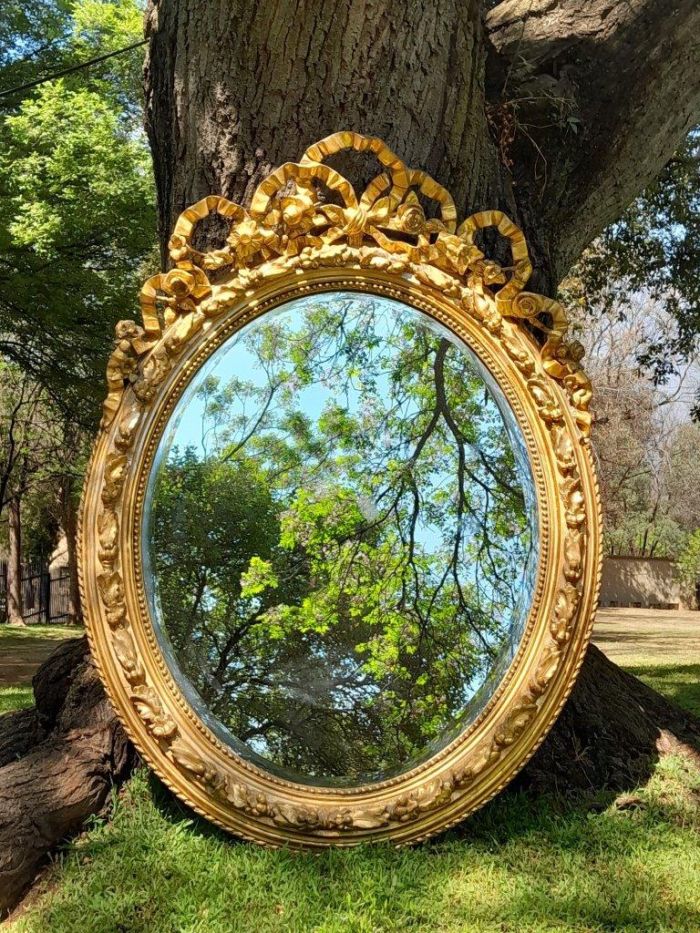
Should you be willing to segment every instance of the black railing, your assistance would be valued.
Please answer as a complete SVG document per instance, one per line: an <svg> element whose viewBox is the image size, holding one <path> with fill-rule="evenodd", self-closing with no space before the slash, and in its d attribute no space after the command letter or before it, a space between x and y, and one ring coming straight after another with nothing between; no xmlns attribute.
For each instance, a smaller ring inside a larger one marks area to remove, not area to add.
<svg viewBox="0 0 700 933"><path fill-rule="evenodd" d="M70 585L68 567L61 567L51 570L46 562L24 563L21 570L22 612L24 621L30 624L58 622L69 619L70 597ZM7 562L3 560L0 564L0 622L5 622L7 618Z"/></svg>

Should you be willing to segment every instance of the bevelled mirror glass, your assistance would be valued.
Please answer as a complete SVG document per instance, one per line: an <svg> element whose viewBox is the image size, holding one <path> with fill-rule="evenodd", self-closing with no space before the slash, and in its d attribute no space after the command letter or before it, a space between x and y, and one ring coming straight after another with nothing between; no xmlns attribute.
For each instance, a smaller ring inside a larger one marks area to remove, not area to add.
<svg viewBox="0 0 700 933"><path fill-rule="evenodd" d="M245 207L214 194L185 209L168 243L170 268L149 278L140 292L141 320L120 322L107 368L108 392L81 503L79 554L83 603L90 644L109 696L141 757L184 802L219 826L260 844L315 848L385 839L400 844L422 840L459 821L503 789L541 743L569 696L590 636L600 572L600 517L589 439L591 386L580 364L581 346L567 337L566 315L556 300L524 290L532 270L523 233L500 211L481 211L459 222L450 193L422 171L409 168L378 139L344 131L327 138L265 177ZM344 148L375 158L381 171L360 192L325 160Z"/></svg>
<svg viewBox="0 0 700 933"><path fill-rule="evenodd" d="M239 330L199 370L166 425L147 486L143 533L144 577L159 640L175 679L209 726L238 753L286 778L326 785L349 785L384 779L410 769L444 746L483 710L518 648L531 603L537 564L537 521L534 488L521 431L493 378L466 344L417 309L376 295L338 291L290 301Z"/></svg>

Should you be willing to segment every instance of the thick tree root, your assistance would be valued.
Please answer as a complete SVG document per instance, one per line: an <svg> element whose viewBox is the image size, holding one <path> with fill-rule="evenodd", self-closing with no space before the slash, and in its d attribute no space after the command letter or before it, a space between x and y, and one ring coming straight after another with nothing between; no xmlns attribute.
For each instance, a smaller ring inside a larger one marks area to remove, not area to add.
<svg viewBox="0 0 700 933"><path fill-rule="evenodd" d="M695 760L700 768L700 719L676 706L610 661L602 651L590 645L576 685L558 720L541 747L514 782L514 788L538 792L569 793L628 790L646 781L660 755L678 752Z"/></svg>
<svg viewBox="0 0 700 933"><path fill-rule="evenodd" d="M63 839L78 831L88 816L101 810L112 788L128 775L136 757L106 698L89 655L85 639L67 641L42 665L33 680L37 708L0 716L0 915L16 903L50 850ZM675 751L696 759L700 768L700 721L669 702L609 661L596 647L590 647L572 696L545 742L512 785L515 789L538 793L570 793L629 790L646 780L659 756Z"/></svg>
<svg viewBox="0 0 700 933"><path fill-rule="evenodd" d="M14 905L50 851L63 839L78 831L89 816L101 810L113 785L127 777L134 760L134 753L106 698L88 653L86 640L81 638L66 642L41 666L33 680L36 708L0 715L0 916Z"/></svg>

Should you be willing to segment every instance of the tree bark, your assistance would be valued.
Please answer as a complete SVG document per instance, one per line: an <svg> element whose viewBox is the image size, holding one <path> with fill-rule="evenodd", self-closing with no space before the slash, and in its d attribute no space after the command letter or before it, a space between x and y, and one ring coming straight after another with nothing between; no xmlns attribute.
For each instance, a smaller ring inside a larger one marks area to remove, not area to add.
<svg viewBox="0 0 700 933"><path fill-rule="evenodd" d="M8 503L8 536L9 540L7 574L7 619L10 624L23 625L23 605L21 581L22 566L21 561L21 516L20 499L15 494Z"/></svg>
<svg viewBox="0 0 700 933"><path fill-rule="evenodd" d="M68 611L71 622L79 625L82 621L82 613L80 595L77 550L77 513L73 495L75 482L73 475L66 475L61 480L60 488L61 526L66 537L66 542L69 577L69 600Z"/></svg>
<svg viewBox="0 0 700 933"><path fill-rule="evenodd" d="M396 0L260 3L255 0L150 0L145 24L150 43L145 70L147 127L154 155L163 255L175 218L187 205L212 192L246 204L259 181L273 167L299 156L309 144L341 128L379 136L411 166L425 169L452 192L461 216L483 209L503 209L525 230L535 264L534 287L551 294L583 247L620 213L659 172L700 114L700 5L694 0L507 0L494 4L473 0L446 0L405 4Z"/></svg>
<svg viewBox="0 0 700 933"><path fill-rule="evenodd" d="M500 207L514 212L509 180L499 163L497 149L489 140L485 94L486 48L478 0L435 0L429 3L351 0L330 4L322 0L274 3L182 0L157 0L150 5L145 28L151 40L146 69L147 127L154 155L163 249L178 214L189 204L214 191L245 204L269 169L300 156L308 145L342 128L380 137L410 165L427 170L450 189L460 210ZM351 180L368 181L379 169L364 161L359 172L348 165Z"/></svg>
<svg viewBox="0 0 700 933"><path fill-rule="evenodd" d="M133 765L134 754L107 700L87 649L86 638L67 641L40 667L33 681L36 704L34 708L0 716L0 917L15 904L52 848L61 841L81 828L86 818L103 807L113 786L125 778Z"/></svg>
<svg viewBox="0 0 700 933"><path fill-rule="evenodd" d="M517 100L513 176L526 233L537 227L547 251L538 258L550 266L549 280L554 287L584 248L603 228L612 223L663 167L700 116L700 3L690 0L504 0L487 13L485 24L491 48L491 101L505 107Z"/></svg>

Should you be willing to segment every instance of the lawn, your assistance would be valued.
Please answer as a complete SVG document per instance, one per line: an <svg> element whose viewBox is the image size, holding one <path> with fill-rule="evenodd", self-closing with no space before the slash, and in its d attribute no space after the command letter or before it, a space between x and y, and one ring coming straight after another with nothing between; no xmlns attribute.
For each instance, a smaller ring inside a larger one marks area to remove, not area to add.
<svg viewBox="0 0 700 933"><path fill-rule="evenodd" d="M692 664L676 664L672 663L652 664L639 663L635 664L625 664L625 668L638 677L645 683L677 704L693 712L696 716L700 717L700 663Z"/></svg>
<svg viewBox="0 0 700 933"><path fill-rule="evenodd" d="M380 933L405 930L432 933L468 933L472 931L689 931L700 927L700 775L679 757L661 760L651 780L633 796L566 803L559 799L503 795L459 828L428 844L400 851L384 846L311 855L260 849L223 835L179 805L156 779L141 770L113 800L109 818L99 820L63 851L8 927L14 933L43 933L48 930L85 933L227 933L233 931L264 933ZM676 664L652 655L636 666L645 680L680 703L698 711L697 664ZM625 658L625 666L635 667L636 658Z"/></svg>
<svg viewBox="0 0 700 933"><path fill-rule="evenodd" d="M33 702L31 679L37 667L56 647L59 642L65 639L76 637L82 634L82 629L76 626L48 625L10 626L6 624L0 624L0 714L13 710L31 706Z"/></svg>
<svg viewBox="0 0 700 933"><path fill-rule="evenodd" d="M0 685L0 714L7 712L26 708L32 706L34 701L31 684L25 684L17 686L6 686Z"/></svg>
<svg viewBox="0 0 700 933"><path fill-rule="evenodd" d="M141 771L115 801L111 820L99 822L70 847L39 886L46 891L10 926L14 933L130 931L212 933L229 931L347 933L417 930L433 933L473 931L592 931L691 930L700 928L700 906L697 895L700 872L700 778L679 759L665 759L632 808L565 807L557 800L500 797L457 830L429 844L403 851L384 847L332 851L316 855L264 850L223 836L178 806L158 784Z"/></svg>
<svg viewBox="0 0 700 933"><path fill-rule="evenodd" d="M593 639L612 660L679 705L700 716L700 612L684 611L668 611L656 612L647 610L608 609L599 611Z"/></svg>

